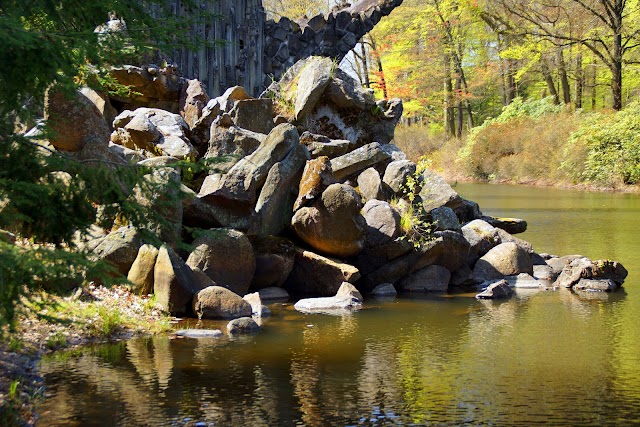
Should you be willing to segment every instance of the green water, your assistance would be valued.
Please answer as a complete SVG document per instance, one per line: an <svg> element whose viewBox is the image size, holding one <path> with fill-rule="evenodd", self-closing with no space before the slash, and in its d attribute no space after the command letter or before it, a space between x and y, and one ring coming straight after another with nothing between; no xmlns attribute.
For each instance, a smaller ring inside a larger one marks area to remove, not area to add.
<svg viewBox="0 0 640 427"><path fill-rule="evenodd" d="M580 253L591 257L619 259L631 272L623 290L612 294L575 295L568 291L519 293L516 299L500 303L476 301L471 295L436 296L388 301L366 300L365 309L353 315L341 317L296 314L291 305L271 305L275 315L265 321L262 334L240 339L177 340L161 337L90 348L79 355L50 358L42 364L48 396L38 425L121 425L125 426L170 425L261 426L439 425L554 425L561 426L640 425L640 253L639 248L640 196L585 193L523 187L465 184L456 187L463 196L478 201L486 214L526 218L530 228L523 236L540 252L563 254ZM223 326L213 322L199 326Z"/></svg>

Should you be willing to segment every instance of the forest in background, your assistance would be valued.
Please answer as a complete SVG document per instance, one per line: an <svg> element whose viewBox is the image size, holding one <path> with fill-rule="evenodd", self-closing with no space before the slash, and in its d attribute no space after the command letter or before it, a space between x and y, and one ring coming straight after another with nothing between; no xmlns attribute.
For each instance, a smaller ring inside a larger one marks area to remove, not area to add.
<svg viewBox="0 0 640 427"><path fill-rule="evenodd" d="M405 106L404 127L399 129L396 141L415 161L426 155L431 165L449 177L548 184L590 183L600 186L617 187L640 182L640 155L637 146L640 139L640 108L636 101L640 86L640 3L636 0L554 0L544 1L498 0L407 0L390 15L383 20L340 65L357 76L363 86L373 89L382 98L402 97ZM264 0L264 6L271 17L286 16L296 18L330 10L336 3L325 0Z"/></svg>

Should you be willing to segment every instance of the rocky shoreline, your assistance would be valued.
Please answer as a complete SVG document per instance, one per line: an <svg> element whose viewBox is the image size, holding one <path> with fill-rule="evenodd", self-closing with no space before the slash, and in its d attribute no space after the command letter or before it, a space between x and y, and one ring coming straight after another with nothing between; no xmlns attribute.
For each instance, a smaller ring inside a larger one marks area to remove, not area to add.
<svg viewBox="0 0 640 427"><path fill-rule="evenodd" d="M162 245L145 240L139 230L115 220L108 230L95 225L89 235L78 237L78 246L92 258L108 261L126 278L131 291L126 298L152 293L161 310L173 316L230 320L227 334L260 331L255 318L269 315L265 301L297 299L296 309L303 312L329 312L358 310L368 295L394 295L398 292L446 292L464 289L478 292L478 298L509 298L513 288L568 288L576 292L615 291L628 275L622 264L608 260L593 261L577 255L560 257L537 253L529 243L513 236L526 230L525 220L485 217L476 203L462 198L442 177L408 160L393 143L394 129L402 114L401 100L377 100L327 58L311 57L294 65L259 98L253 98L241 87L230 88L218 98L210 98L199 81L181 79L174 70L154 66L118 68L111 77L132 88L131 97L111 97L83 87L72 100L50 92L44 113L57 137L39 143L74 159L125 168L136 165L150 169L146 179L153 191L147 193L140 185L130 189L131 200L161 212L166 222L149 227L163 241ZM203 172L190 173L184 161L209 164ZM96 288L78 291L91 295ZM27 134L38 136L38 127Z"/></svg>

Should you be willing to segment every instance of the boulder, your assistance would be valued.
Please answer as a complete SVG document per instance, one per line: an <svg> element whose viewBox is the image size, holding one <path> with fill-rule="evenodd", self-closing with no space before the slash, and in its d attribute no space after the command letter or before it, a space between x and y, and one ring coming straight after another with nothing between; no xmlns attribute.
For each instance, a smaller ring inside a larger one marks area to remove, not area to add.
<svg viewBox="0 0 640 427"><path fill-rule="evenodd" d="M310 158L307 148L303 145L297 145L290 152L285 159L277 163L270 169L255 206L256 220L256 227L255 234L266 235L277 235L290 225L293 214L293 208L296 197L297 187L300 181L302 170L306 162Z"/></svg>
<svg viewBox="0 0 640 427"><path fill-rule="evenodd" d="M578 291L603 292L608 292L616 290L618 287L617 283L611 279L580 279L578 283L573 286L573 290Z"/></svg>
<svg viewBox="0 0 640 427"><path fill-rule="evenodd" d="M177 112L178 103L184 82L179 76L175 67L166 67L162 68L154 66L140 67L129 65L125 65L117 68L112 68L109 73L111 77L117 81L120 85L129 87L130 90L126 96L114 95L111 97L119 102L125 104L126 108L142 105L148 105L153 107L162 108Z"/></svg>
<svg viewBox="0 0 640 427"><path fill-rule="evenodd" d="M248 294L242 298L251 305L252 313L253 316L262 317L268 317L271 313L269 309L265 306L263 304L260 294L257 292Z"/></svg>
<svg viewBox="0 0 640 427"><path fill-rule="evenodd" d="M351 186L344 184L331 184L322 194L321 198L317 200L309 207L304 207L296 211L291 221L292 227L298 237L313 248L331 256L345 257L355 255L363 249L366 223L360 212L361 204L361 198Z"/></svg>
<svg viewBox="0 0 640 427"><path fill-rule="evenodd" d="M50 130L49 141L56 149L75 152L81 150L87 142L92 141L106 144L109 139L110 130L105 119L95 105L81 92L77 91L72 94L67 94L58 88L54 87L47 90L45 97L45 107L44 117Z"/></svg>
<svg viewBox="0 0 640 427"><path fill-rule="evenodd" d="M324 136L312 134L305 131L301 137L300 142L305 145L308 149L312 158L314 159L322 156L326 156L329 158L334 158L345 154L349 151L353 144L348 140L332 140Z"/></svg>
<svg viewBox="0 0 640 427"><path fill-rule="evenodd" d="M150 294L153 290L153 286L154 268L159 250L152 245L144 244L139 250L136 258L128 273L127 279L132 285L132 291L139 295L145 295Z"/></svg>
<svg viewBox="0 0 640 427"><path fill-rule="evenodd" d="M369 167L390 159L389 154L382 150L381 145L377 142L373 142L350 152L344 155L335 158L331 160L332 173L336 180L342 181L349 177L358 173Z"/></svg>
<svg viewBox="0 0 640 427"><path fill-rule="evenodd" d="M298 196L294 204L294 212L308 204L318 196L330 185L336 183L332 173L331 164L328 157L323 156L306 162L300 182Z"/></svg>
<svg viewBox="0 0 640 427"><path fill-rule="evenodd" d="M365 201L374 200L386 200L390 198L391 192L388 188L385 183L383 183L377 170L373 168L368 168L359 174L357 180L358 189L364 200Z"/></svg>
<svg viewBox="0 0 640 427"><path fill-rule="evenodd" d="M516 218L500 218L488 216L484 216L480 218L482 219L491 225L497 228L504 230L510 234L515 234L524 233L527 229L527 223L525 220Z"/></svg>
<svg viewBox="0 0 640 427"><path fill-rule="evenodd" d="M242 334L251 334L259 332L261 329L259 325L250 317L243 317L230 321L227 325L227 329L229 334L233 335Z"/></svg>
<svg viewBox="0 0 640 427"><path fill-rule="evenodd" d="M284 286L290 293L323 296L334 296L343 282L355 283L360 277L358 269L351 265L344 263L339 260L325 257L300 248L296 248L295 253L295 262L291 273L287 279Z"/></svg>
<svg viewBox="0 0 640 427"><path fill-rule="evenodd" d="M482 217L482 213L478 204L475 202L464 199L463 198L461 204L457 206L454 210L459 220L463 224L465 224Z"/></svg>
<svg viewBox="0 0 640 427"><path fill-rule="evenodd" d="M131 267L138 255L139 249L142 243L138 230L130 226L122 227L112 232L103 239L93 250L93 254L99 259L107 261L115 267L120 274L127 275Z"/></svg>
<svg viewBox="0 0 640 427"><path fill-rule="evenodd" d="M285 289L277 287L270 287L268 288L261 288L258 292L262 301L287 301L290 297L288 293Z"/></svg>
<svg viewBox="0 0 640 427"><path fill-rule="evenodd" d="M293 269L295 256L295 246L288 240L283 238L272 236L249 236L250 240L252 244L254 251L256 263L255 273L251 283L250 289L257 290L261 290L265 288L278 287L282 286Z"/></svg>
<svg viewBox="0 0 640 427"><path fill-rule="evenodd" d="M519 273L521 274L510 276L506 276L505 279L509 284L512 288L529 289L539 289L545 287L541 282L529 274L525 273Z"/></svg>
<svg viewBox="0 0 640 427"><path fill-rule="evenodd" d="M398 212L392 208L390 204L384 201L374 200L370 200L363 206L362 213L367 225L365 240L368 247L374 247L387 244L399 237L401 233L400 216Z"/></svg>
<svg viewBox="0 0 640 427"><path fill-rule="evenodd" d="M247 99L237 101L229 113L235 125L241 128L254 132L262 134L267 134L274 128L273 119L273 103L271 99Z"/></svg>
<svg viewBox="0 0 640 427"><path fill-rule="evenodd" d="M193 268L199 268L218 285L227 288L240 295L246 294L252 281L256 267L256 263L252 245L244 233L231 229L211 229L196 239L192 244L194 248L187 260L187 265Z"/></svg>
<svg viewBox="0 0 640 427"><path fill-rule="evenodd" d="M467 261L469 266L473 266L479 258L485 255L490 250L501 243L501 239L497 229L486 222L482 220L474 220L463 226L461 230L464 237L469 243L470 247Z"/></svg>
<svg viewBox="0 0 640 427"><path fill-rule="evenodd" d="M554 286L569 288L573 287L582 279L607 280L611 280L622 286L628 274L627 270L618 261L604 260L593 261L587 258L579 258L574 260L564 267L562 272L554 283Z"/></svg>
<svg viewBox="0 0 640 427"><path fill-rule="evenodd" d="M503 243L493 248L477 261L473 270L474 276L477 282L482 282L493 279L501 279L505 276L516 275L522 273L533 274L533 266L529 254L523 249L513 242L507 243Z"/></svg>
<svg viewBox="0 0 640 427"><path fill-rule="evenodd" d="M253 99L246 91L243 87L239 86L235 86L227 89L221 96L216 98L216 100L222 112L230 112L238 101Z"/></svg>
<svg viewBox="0 0 640 427"><path fill-rule="evenodd" d="M476 283L473 276L473 273L469 266L466 263L452 273L449 285L451 286L456 287L463 287L474 286Z"/></svg>
<svg viewBox="0 0 640 427"><path fill-rule="evenodd" d="M309 60L302 66L298 75L297 84L294 96L286 96L294 102L294 120L299 121L309 114L315 107L330 82L333 71L336 67L331 58L316 57Z"/></svg>
<svg viewBox="0 0 640 427"><path fill-rule="evenodd" d="M299 137L296 128L288 124L278 126L272 130L263 143L261 143L257 150L248 156L243 158L230 169L217 188L212 191L208 197L213 198L220 204L244 204L254 208L260 190L266 179L270 169L275 164L283 160L298 144Z"/></svg>
<svg viewBox="0 0 640 427"><path fill-rule="evenodd" d="M459 232L461 231L461 226L457 216L454 211L450 208L446 206L441 206L443 207L436 208L430 211L429 214L433 222L436 231L442 231L449 230Z"/></svg>
<svg viewBox="0 0 640 427"><path fill-rule="evenodd" d="M371 245L367 243L364 249L351 261L360 271L363 276L368 275L392 261L410 253L414 250L414 245L404 236L400 236L395 239L381 245ZM375 238L380 237L375 229L369 228L367 234L371 233L372 237L365 237L370 241L375 241Z"/></svg>
<svg viewBox="0 0 640 427"><path fill-rule="evenodd" d="M187 137L189 127L183 118L179 115L155 108L139 108L134 111L126 110L117 116L113 123L114 131L111 135L111 142L121 145L131 149L143 149L155 154L160 154L181 159L188 159L197 157L197 151Z"/></svg>
<svg viewBox="0 0 640 427"><path fill-rule="evenodd" d="M192 301L195 294L206 286L211 286L215 284L210 281L206 285L192 270L171 248L165 245L160 248L156 261L154 269L154 292L157 302L162 308L170 313L174 316L189 316L192 312Z"/></svg>
<svg viewBox="0 0 640 427"><path fill-rule="evenodd" d="M332 297L323 297L302 299L297 302L294 306L296 310L306 313L322 312L329 312L329 314L338 314L342 311L348 311L360 309L363 304L355 298L348 296L334 296Z"/></svg>
<svg viewBox="0 0 640 427"><path fill-rule="evenodd" d="M383 178L383 182L387 184L396 195L402 196L406 195L409 189L406 186L408 178L413 177L415 180L416 168L417 168L416 164L408 160L398 160L390 162L385 171Z"/></svg>
<svg viewBox="0 0 640 427"><path fill-rule="evenodd" d="M484 291L476 295L476 299L506 299L512 297L514 294L514 292L509 285L506 280L499 280L501 281L494 282L488 285Z"/></svg>
<svg viewBox="0 0 640 427"><path fill-rule="evenodd" d="M451 272L446 268L436 265L430 265L415 272L404 278L398 282L398 289L411 292L446 292L451 276Z"/></svg>
<svg viewBox="0 0 640 427"><path fill-rule="evenodd" d="M187 80L183 86L180 94L179 103L180 115L183 117L189 128L193 128L194 126L201 117L204 109L210 100L203 83L198 80L194 79L192 80Z"/></svg>
<svg viewBox="0 0 640 427"><path fill-rule="evenodd" d="M375 286L372 290L370 294L376 297L394 297L398 294L395 288L392 283L386 283Z"/></svg>
<svg viewBox="0 0 640 427"><path fill-rule="evenodd" d="M252 306L240 296L228 289L220 286L209 286L196 293L193 297L193 312L201 319L233 319L252 315Z"/></svg>
<svg viewBox="0 0 640 427"><path fill-rule="evenodd" d="M334 68L331 80L325 94L333 104L340 108L343 108L363 110L374 102L374 97L358 83L355 79L340 68Z"/></svg>
<svg viewBox="0 0 640 427"><path fill-rule="evenodd" d="M355 299L361 303L363 302L363 296L353 284L347 282L343 282L337 292L335 297L350 297Z"/></svg>
<svg viewBox="0 0 640 427"><path fill-rule="evenodd" d="M210 162L210 170L214 170L222 173L226 173L237 163L243 158L254 153L258 148L266 139L267 135L253 132L234 126L222 126L215 122L211 127L210 136L206 150L203 157Z"/></svg>
<svg viewBox="0 0 640 427"><path fill-rule="evenodd" d="M535 265L534 263L533 270L533 277L539 280L550 282L554 281L558 275L554 273L554 270L550 266L546 265Z"/></svg>
<svg viewBox="0 0 640 427"><path fill-rule="evenodd" d="M90 88L85 86L80 88L79 92L95 105L98 110L104 119L106 123L110 131L114 120L118 113L116 109L112 105L108 96L104 93L96 91Z"/></svg>
<svg viewBox="0 0 640 427"><path fill-rule="evenodd" d="M561 257L551 257L545 261L547 265L552 268L553 272L556 277L560 275L563 271L566 266L567 266L576 259L585 258L584 256L580 255L568 255Z"/></svg>
<svg viewBox="0 0 640 427"><path fill-rule="evenodd" d="M435 173L429 170L425 170L422 174L422 188L419 194L421 198L423 207L427 212L439 207L446 206L450 208L455 209L462 203L462 199L444 179Z"/></svg>

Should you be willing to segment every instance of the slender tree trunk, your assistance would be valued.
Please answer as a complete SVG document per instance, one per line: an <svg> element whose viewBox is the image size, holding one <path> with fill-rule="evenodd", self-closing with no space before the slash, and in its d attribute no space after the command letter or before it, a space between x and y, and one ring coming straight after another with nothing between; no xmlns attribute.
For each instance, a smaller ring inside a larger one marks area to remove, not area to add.
<svg viewBox="0 0 640 427"><path fill-rule="evenodd" d="M363 83L364 87L369 88L370 88L369 69L368 59L365 44L361 42L361 54L362 58L363 74Z"/></svg>
<svg viewBox="0 0 640 427"><path fill-rule="evenodd" d="M506 75L507 91L507 105L510 104L517 95L516 83L514 73L515 75L515 61L509 58L507 61L507 68L506 66L507 71Z"/></svg>
<svg viewBox="0 0 640 427"><path fill-rule="evenodd" d="M458 139L462 139L463 120L464 116L463 103L461 99L457 103L457 123L456 136ZM462 84L462 80L459 75L456 79L456 93L461 94Z"/></svg>
<svg viewBox="0 0 640 427"><path fill-rule="evenodd" d="M544 57L542 57L540 61L541 69L543 76L550 94L554 99L554 104L559 104L559 97L554 83L553 78L549 70L548 65Z"/></svg>
<svg viewBox="0 0 640 427"><path fill-rule="evenodd" d="M591 85L591 108L594 112L595 111L597 107L597 69L595 65L591 68L593 69Z"/></svg>
<svg viewBox="0 0 640 427"><path fill-rule="evenodd" d="M612 62L610 67L612 75L611 86L613 103L612 104L612 108L617 111L622 110L622 38L621 31L618 31L614 36L614 45Z"/></svg>
<svg viewBox="0 0 640 427"><path fill-rule="evenodd" d="M375 58L380 81L379 80L379 85L382 91L383 91L383 95L384 99L388 99L388 96L386 82L384 75L384 71L379 52L378 53L374 37L370 37L370 44L374 58Z"/></svg>
<svg viewBox="0 0 640 427"><path fill-rule="evenodd" d="M569 82L567 74L563 51L559 49L558 54L558 68L563 97L563 101L566 105L571 103L571 95Z"/></svg>
<svg viewBox="0 0 640 427"><path fill-rule="evenodd" d="M576 57L576 80L575 85L576 99L575 103L576 109L582 108L582 103L584 83L584 73L582 59L582 54L578 53Z"/></svg>
<svg viewBox="0 0 640 427"><path fill-rule="evenodd" d="M444 127L448 136L455 136L455 120L453 112L453 101L452 97L453 89L451 78L451 60L449 54L445 54L444 59L444 106L443 110L444 114Z"/></svg>

